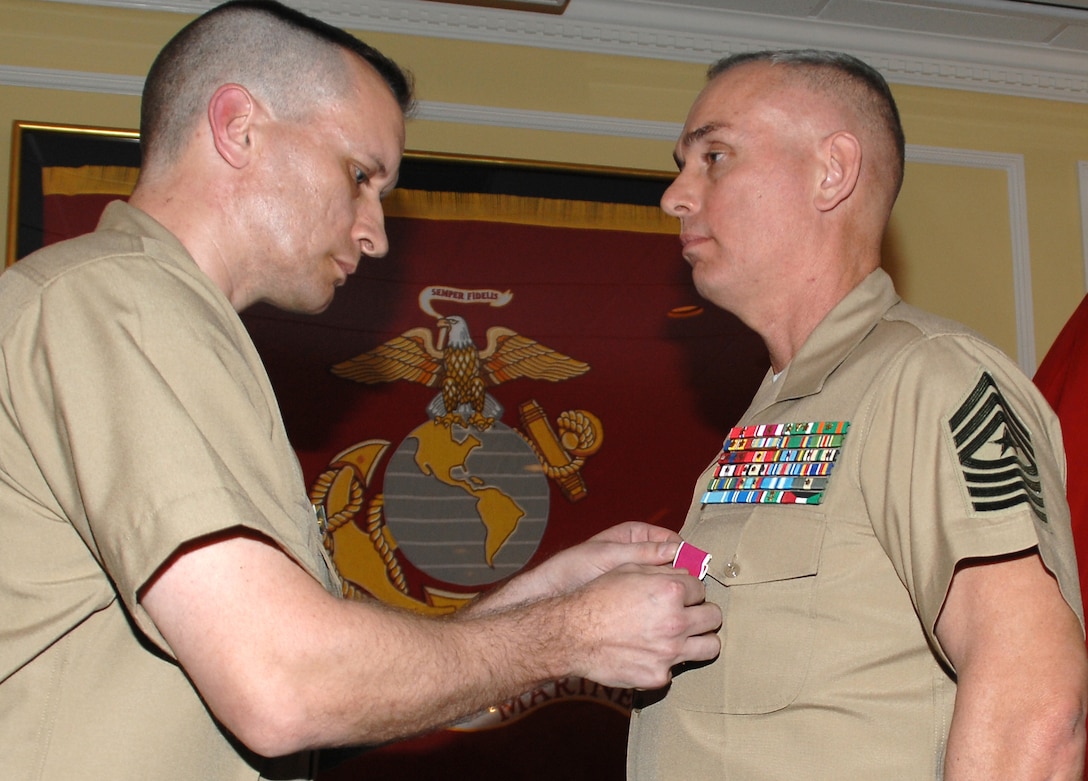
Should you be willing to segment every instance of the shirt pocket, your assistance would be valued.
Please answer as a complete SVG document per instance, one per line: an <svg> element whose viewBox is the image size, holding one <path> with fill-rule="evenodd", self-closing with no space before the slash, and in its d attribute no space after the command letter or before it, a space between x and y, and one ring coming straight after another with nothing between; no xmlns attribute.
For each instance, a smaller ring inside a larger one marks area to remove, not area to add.
<svg viewBox="0 0 1088 781"><path fill-rule="evenodd" d="M681 707L696 711L733 714L763 714L782 709L797 699L809 672L815 639L816 623L814 606L825 527L824 512L795 505L765 505L740 507L734 506L706 506L693 528L685 531L686 540L713 555L707 577L707 599L723 607L722 654L712 663L687 669L676 677L671 695Z"/></svg>

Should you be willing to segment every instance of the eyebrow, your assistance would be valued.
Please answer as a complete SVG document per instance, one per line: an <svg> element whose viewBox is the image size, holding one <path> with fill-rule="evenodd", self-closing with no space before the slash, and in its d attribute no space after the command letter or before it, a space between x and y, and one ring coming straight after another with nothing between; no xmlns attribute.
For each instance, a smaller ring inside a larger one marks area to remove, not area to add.
<svg viewBox="0 0 1088 781"><path fill-rule="evenodd" d="M389 170L383 158L378 155L369 155L371 178L378 178L390 175ZM396 176L393 180L390 190L394 188L399 177L399 168L396 172Z"/></svg>
<svg viewBox="0 0 1088 781"><path fill-rule="evenodd" d="M688 148L709 134L725 126L723 123L716 122L712 122L690 131L682 136L679 143L679 147ZM682 168L682 162L678 154L674 152L673 157L674 161L678 168Z"/></svg>
<svg viewBox="0 0 1088 781"><path fill-rule="evenodd" d="M684 147L689 147L707 135L723 127L723 123L713 122L704 125L689 132L682 137L681 144Z"/></svg>
<svg viewBox="0 0 1088 781"><path fill-rule="evenodd" d="M396 189L399 181L399 170L397 176L392 179L390 185L381 192L379 197L383 199L387 197Z"/></svg>

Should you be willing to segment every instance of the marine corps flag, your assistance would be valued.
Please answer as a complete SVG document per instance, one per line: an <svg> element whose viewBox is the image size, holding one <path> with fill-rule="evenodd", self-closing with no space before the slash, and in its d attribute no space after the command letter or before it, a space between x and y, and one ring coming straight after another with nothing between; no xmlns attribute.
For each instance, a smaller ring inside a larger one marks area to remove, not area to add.
<svg viewBox="0 0 1088 781"><path fill-rule="evenodd" d="M548 167L517 162L408 155L396 191L385 201L391 253L384 259L366 259L321 316L296 315L261 306L242 315L268 370L347 598L376 600L433 616L449 613L478 593L617 522L639 519L679 529L700 473L721 452L723 440L765 373L766 355L758 340L731 317L699 300L680 252L676 225L656 207L668 178L623 171ZM623 779L630 692L566 678L511 699L444 731L359 754L331 756L319 779L540 779ZM79 195L51 196L57 216L79 207ZM84 201L88 210L102 209L97 196Z"/></svg>

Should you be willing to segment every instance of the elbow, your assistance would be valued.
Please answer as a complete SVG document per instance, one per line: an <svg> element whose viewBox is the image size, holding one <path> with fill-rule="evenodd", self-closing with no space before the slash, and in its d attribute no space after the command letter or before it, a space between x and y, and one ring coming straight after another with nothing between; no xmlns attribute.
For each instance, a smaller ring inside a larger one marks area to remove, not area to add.
<svg viewBox="0 0 1088 781"><path fill-rule="evenodd" d="M1088 748L1088 657L1083 651L1078 655L1076 667L1077 673L1072 676L1076 684L1071 686L1055 721L1057 736L1060 740L1059 750L1063 752L1063 757L1073 772L1070 777L1080 781L1085 777L1086 755Z"/></svg>
<svg viewBox="0 0 1088 781"><path fill-rule="evenodd" d="M1055 699L1048 708L1043 709L1032 733L1033 752L1040 766L1047 769L1040 777L1055 779L1073 779L1080 781L1083 777L1087 739L1086 722L1088 715L1088 700L1083 687L1078 691L1071 691Z"/></svg>
<svg viewBox="0 0 1088 781"><path fill-rule="evenodd" d="M304 694L268 681L268 684L235 696L230 703L222 703L212 710L222 724L246 747L260 756L272 758L318 748L320 743L320 721L313 713Z"/></svg>
<svg viewBox="0 0 1088 781"><path fill-rule="evenodd" d="M232 728L232 732L245 746L258 755L269 758L289 755L313 748L300 738L293 721L288 718L281 718L277 715L261 714L254 713Z"/></svg>
<svg viewBox="0 0 1088 781"><path fill-rule="evenodd" d="M1043 751L1050 752L1054 762L1054 771L1050 777L1057 779L1073 779L1080 781L1084 776L1086 744L1085 715L1082 708L1071 728L1070 719L1062 719L1053 731Z"/></svg>

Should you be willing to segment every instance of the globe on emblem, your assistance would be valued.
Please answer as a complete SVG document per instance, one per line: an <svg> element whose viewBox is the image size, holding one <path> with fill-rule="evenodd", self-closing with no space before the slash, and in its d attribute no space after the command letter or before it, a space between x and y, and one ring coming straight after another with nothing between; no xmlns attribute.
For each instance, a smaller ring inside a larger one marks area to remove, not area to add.
<svg viewBox="0 0 1088 781"><path fill-rule="evenodd" d="M487 431L426 421L409 434L387 462L383 487L385 520L405 558L430 577L460 586L480 586L494 583L523 569L539 547L547 522L549 507L549 485L536 454L516 431L496 420Z"/></svg>

